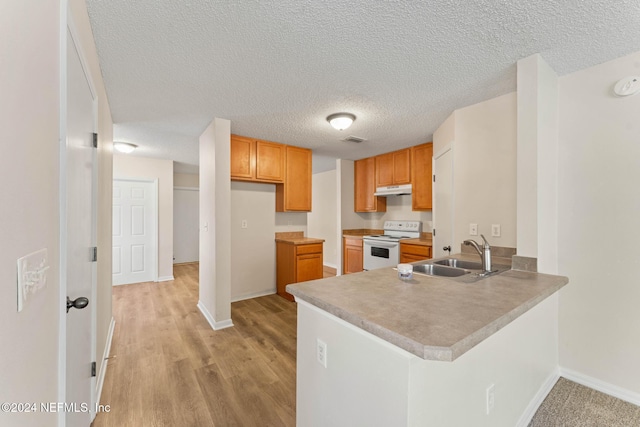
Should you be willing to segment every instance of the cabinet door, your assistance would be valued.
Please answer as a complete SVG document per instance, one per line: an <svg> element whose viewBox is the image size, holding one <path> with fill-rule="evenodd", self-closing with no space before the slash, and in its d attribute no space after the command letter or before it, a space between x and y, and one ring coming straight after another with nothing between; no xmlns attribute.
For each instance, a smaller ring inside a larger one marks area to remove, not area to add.
<svg viewBox="0 0 640 427"><path fill-rule="evenodd" d="M385 186L394 185L394 153L388 153L381 155L375 157L376 182L376 186Z"/></svg>
<svg viewBox="0 0 640 427"><path fill-rule="evenodd" d="M409 244L403 244L401 241L400 248L400 258L401 262L411 262L423 260L431 258L431 247L429 246Z"/></svg>
<svg viewBox="0 0 640 427"><path fill-rule="evenodd" d="M407 184L411 183L411 162L410 149L406 149L394 152L393 153L393 185Z"/></svg>
<svg viewBox="0 0 640 427"><path fill-rule="evenodd" d="M255 151L256 147L255 140L237 135L231 135L230 144L230 156L231 160L230 171L231 179L246 180L251 180L255 179Z"/></svg>
<svg viewBox="0 0 640 427"><path fill-rule="evenodd" d="M363 271L363 257L362 240L360 240L360 245L350 245L348 239L345 239L343 254L343 274L347 274L361 272Z"/></svg>
<svg viewBox="0 0 640 427"><path fill-rule="evenodd" d="M311 199L311 183L312 161L311 150L286 145L285 176L284 184L276 185L276 211L281 212L294 211L307 212L311 211L312 206Z"/></svg>
<svg viewBox="0 0 640 427"><path fill-rule="evenodd" d="M354 166L354 212L386 212L386 197L378 197L374 196L376 188L375 167L375 157L371 157L355 161Z"/></svg>
<svg viewBox="0 0 640 427"><path fill-rule="evenodd" d="M297 255L297 272L296 283L323 278L323 258L322 253L313 254Z"/></svg>
<svg viewBox="0 0 640 427"><path fill-rule="evenodd" d="M258 140L256 143L256 179L260 181L277 182L284 182L285 151L286 145Z"/></svg>
<svg viewBox="0 0 640 427"><path fill-rule="evenodd" d="M417 211L428 210L432 210L432 167L433 147L433 143L428 143L413 147L411 148L412 193L412 210Z"/></svg>

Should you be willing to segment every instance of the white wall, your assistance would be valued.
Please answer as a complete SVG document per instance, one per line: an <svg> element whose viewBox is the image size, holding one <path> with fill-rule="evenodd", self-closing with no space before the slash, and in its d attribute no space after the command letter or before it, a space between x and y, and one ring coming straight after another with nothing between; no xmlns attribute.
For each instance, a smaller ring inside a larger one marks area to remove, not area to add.
<svg viewBox="0 0 640 427"><path fill-rule="evenodd" d="M526 425L526 415L532 415L530 403L543 395L558 377L557 340L558 295L554 294L453 362L428 361L421 359L313 306L303 302L298 304L297 387L297 426L349 426L356 425L379 426L503 426ZM327 344L327 368L318 363L315 355L317 338ZM495 384L495 406L491 415L486 415L485 396L487 386Z"/></svg>
<svg viewBox="0 0 640 427"><path fill-rule="evenodd" d="M174 188L173 218L174 222L173 229L174 235L173 244L173 263L178 263L199 262L199 190L191 188Z"/></svg>
<svg viewBox="0 0 640 427"><path fill-rule="evenodd" d="M276 292L275 229L275 185L231 181L231 297L232 301L244 299ZM247 220L247 228L242 230L241 225L243 220Z"/></svg>
<svg viewBox="0 0 640 427"><path fill-rule="evenodd" d="M558 78L554 70L544 61L540 55L536 54L518 61L517 73L518 87L517 114L518 118L517 201L517 239L519 255L538 258L538 271L553 274L557 273L557 243L558 217L557 211L558 189Z"/></svg>
<svg viewBox="0 0 640 427"><path fill-rule="evenodd" d="M484 234L493 246L516 247L516 142L517 136L516 93L511 93L455 111L455 125L454 174L455 214L456 218L454 242L454 252L458 249L464 239L480 239L469 234L469 223L478 223L478 234ZM491 237L491 224L501 224L501 237Z"/></svg>
<svg viewBox="0 0 640 427"><path fill-rule="evenodd" d="M2 197L7 201L0 208L0 281L4 284L0 288L0 341L4 344L0 353L0 402L59 402L58 387L62 380L58 376L58 342L60 307L59 193L60 45L60 35L67 31L60 24L60 3L56 1L27 0L19 2L3 2L0 17L0 41L20 40L20 43L0 43L0 56L6 66L0 67L0 141L6 152L0 159L0 168L5 178L0 184ZM99 100L98 111L98 244L101 255L98 264L97 325L97 354L101 358L111 318L111 149L112 123L84 3L80 0L71 0L69 4ZM47 286L33 298L21 313L17 313L16 262L17 258L42 248L47 248L50 268L47 272ZM58 414L39 412L19 414L0 412L0 425L40 426L56 425ZM99 370L103 361L98 360Z"/></svg>
<svg viewBox="0 0 640 427"><path fill-rule="evenodd" d="M5 41L20 39L20 43L2 42L0 52L4 66L0 67L1 96L0 101L0 133L4 154L0 158L1 169L5 179L0 181L4 201L0 210L0 225L2 240L0 249L0 307L0 338L3 345L0 355L0 401L5 402L56 401L58 387L57 372L59 277L59 191L58 187L59 137L59 6L57 2L26 1L4 3L0 15L0 38ZM16 259L42 248L48 248L50 269L47 273L47 287L34 297L21 313L17 313ZM37 413L20 415L0 412L0 424L32 426L55 425L56 414ZM31 358L31 364L24 363L25 358Z"/></svg>
<svg viewBox="0 0 640 427"><path fill-rule="evenodd" d="M325 240L323 248L323 261L325 265L335 268L337 267L337 244L340 234L337 227L337 196L336 189L337 183L336 179L337 175L335 169L312 175L312 202L313 210L307 214L307 218L308 236Z"/></svg>
<svg viewBox="0 0 640 427"><path fill-rule="evenodd" d="M479 240L480 236L470 236L469 231L469 223L478 224L478 234L483 234L493 246L516 247L516 140L517 136L516 93L511 93L490 100L457 110L448 118L434 134L434 153L438 153L449 144L453 143L454 166L454 221L453 252L458 252L463 241L467 239ZM501 237L491 237L491 224L501 224Z"/></svg>
<svg viewBox="0 0 640 427"><path fill-rule="evenodd" d="M133 178L138 179L158 180L158 277L160 281L173 279L173 177L173 162L169 160L132 156L124 154L114 154L113 159L113 179Z"/></svg>
<svg viewBox="0 0 640 427"><path fill-rule="evenodd" d="M231 222L230 226L231 236L231 301L236 301L276 293L276 285L275 233L287 231L302 231L307 237L307 213L276 213L275 208L275 185L271 184L231 181ZM247 221L247 229L241 229L243 219Z"/></svg>
<svg viewBox="0 0 640 427"><path fill-rule="evenodd" d="M640 74L640 51L631 55L559 78L560 131L559 138L559 244L559 273L570 277L570 284L561 291L560 306L560 363L562 367L572 370L614 387L620 387L640 405L640 340L637 335L640 330L640 277L637 267L640 256L640 228L634 226L640 216L638 185L640 181L640 95L619 99L612 94L613 85L623 76Z"/></svg>
<svg viewBox="0 0 640 427"><path fill-rule="evenodd" d="M200 216L200 229L199 298L198 307L214 330L232 326L230 305L231 299L231 241L230 138L230 121L222 119L214 118L199 139L200 173Z"/></svg>
<svg viewBox="0 0 640 427"><path fill-rule="evenodd" d="M199 175L197 174L178 173L174 173L173 177L174 187L182 187L199 188Z"/></svg>
<svg viewBox="0 0 640 427"><path fill-rule="evenodd" d="M412 195L402 195L400 196L387 196L387 208L386 212L380 213L362 213L359 215L365 219L365 228L378 229L383 229L384 221L391 220L408 220L421 221L423 225L423 232L431 232L432 226L432 211L412 211Z"/></svg>

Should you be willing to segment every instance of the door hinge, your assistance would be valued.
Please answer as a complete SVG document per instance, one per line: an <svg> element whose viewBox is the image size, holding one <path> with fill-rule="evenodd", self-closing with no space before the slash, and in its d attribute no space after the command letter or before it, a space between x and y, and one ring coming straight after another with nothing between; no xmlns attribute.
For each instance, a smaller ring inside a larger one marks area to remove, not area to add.
<svg viewBox="0 0 640 427"><path fill-rule="evenodd" d="M98 135L97 133L93 133L93 137L92 142L94 148L97 148L98 146Z"/></svg>
<svg viewBox="0 0 640 427"><path fill-rule="evenodd" d="M436 229L433 229L432 231L432 235L435 236L436 236Z"/></svg>
<svg viewBox="0 0 640 427"><path fill-rule="evenodd" d="M96 363L95 361L91 363L91 377L96 377Z"/></svg>
<svg viewBox="0 0 640 427"><path fill-rule="evenodd" d="M436 177L434 173L433 178L433 182L436 182Z"/></svg>
<svg viewBox="0 0 640 427"><path fill-rule="evenodd" d="M91 250L91 261L93 262L97 262L97 247L92 247Z"/></svg>

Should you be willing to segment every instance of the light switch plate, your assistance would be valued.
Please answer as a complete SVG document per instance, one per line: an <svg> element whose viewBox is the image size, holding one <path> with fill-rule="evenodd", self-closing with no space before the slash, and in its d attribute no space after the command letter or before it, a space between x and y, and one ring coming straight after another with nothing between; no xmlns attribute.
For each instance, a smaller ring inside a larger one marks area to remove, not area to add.
<svg viewBox="0 0 640 427"><path fill-rule="evenodd" d="M25 256L17 260L17 311L21 312L27 303L33 296L33 295L46 286L48 265L48 253L46 248Z"/></svg>
<svg viewBox="0 0 640 427"><path fill-rule="evenodd" d="M478 234L478 225L474 223L470 223L472 224L469 224L469 234L472 236L477 236Z"/></svg>

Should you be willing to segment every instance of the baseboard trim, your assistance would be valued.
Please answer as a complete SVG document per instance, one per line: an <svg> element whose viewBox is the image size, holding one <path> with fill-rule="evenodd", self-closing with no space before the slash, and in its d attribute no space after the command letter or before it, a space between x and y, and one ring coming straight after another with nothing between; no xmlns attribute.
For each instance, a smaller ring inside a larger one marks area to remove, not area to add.
<svg viewBox="0 0 640 427"><path fill-rule="evenodd" d="M231 302L236 302L265 296L270 295L276 294L276 290L275 289L271 289L271 290L264 291L248 294L232 297Z"/></svg>
<svg viewBox="0 0 640 427"><path fill-rule="evenodd" d="M560 375L567 379L609 395L620 399L638 406L640 406L640 394L589 376L582 373L561 367L560 370Z"/></svg>
<svg viewBox="0 0 640 427"><path fill-rule="evenodd" d="M107 369L110 351L111 346L115 327L115 319L112 317L111 319L107 337L106 342L99 373L98 374L96 388L96 403L99 405L100 401Z"/></svg>
<svg viewBox="0 0 640 427"><path fill-rule="evenodd" d="M528 426L540 406L560 377L560 371L557 367L544 382L534 397L530 402L516 425L519 427L524 427Z"/></svg>
<svg viewBox="0 0 640 427"><path fill-rule="evenodd" d="M171 281L175 280L175 279L173 275L169 276L162 276L158 277L157 282Z"/></svg>
<svg viewBox="0 0 640 427"><path fill-rule="evenodd" d="M216 321L208 310L200 300L197 305L200 311L211 326L213 330L218 330L223 329L234 326L231 319L220 321Z"/></svg>

